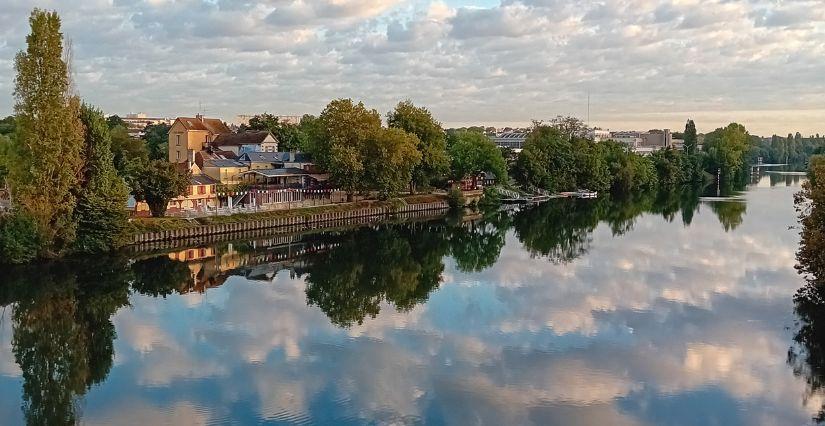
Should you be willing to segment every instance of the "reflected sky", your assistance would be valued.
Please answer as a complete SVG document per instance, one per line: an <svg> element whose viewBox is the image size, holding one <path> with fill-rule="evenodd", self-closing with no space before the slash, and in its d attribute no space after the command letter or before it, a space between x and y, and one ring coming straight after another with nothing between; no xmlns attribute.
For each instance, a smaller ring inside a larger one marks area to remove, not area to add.
<svg viewBox="0 0 825 426"><path fill-rule="evenodd" d="M524 246L524 233L535 220L532 216L499 218L459 227L471 236L439 227L427 231L468 248L476 244L486 254L471 258L408 228L389 240L384 231L363 230L356 236L319 237L299 247L309 253L296 259L235 268L204 285L156 296L134 291L110 318L116 332L113 360L106 379L75 392L76 417L88 424L310 423L319 424L409 423L446 424L807 424L823 403L819 395L806 396L804 379L795 376L785 361L795 325L792 297L802 283L794 268L798 234L792 202L800 178L766 176L736 200L701 199L687 222L682 213L644 213L619 227L600 219L581 226L583 237L575 255L561 261L551 252ZM23 344L23 325L31 329L30 317L13 316L14 302L1 314L0 341L0 416L11 424L25 424L24 378L13 346ZM363 319L329 316L342 302L325 286L317 296L311 286L346 278L354 284L339 290L375 307ZM405 276L422 276L441 269L427 254L444 260L439 282L419 293L409 289ZM404 262L401 268L384 270L377 266L347 267L345 254L378 264ZM217 264L244 263L224 249L202 253ZM548 213L575 223L581 209L548 209ZM201 278L211 275L208 263L190 262L190 269ZM275 256L273 250L234 246L234 251L252 250L255 256ZM343 273L324 276L321 265ZM73 309L84 312L83 297Z"/></svg>

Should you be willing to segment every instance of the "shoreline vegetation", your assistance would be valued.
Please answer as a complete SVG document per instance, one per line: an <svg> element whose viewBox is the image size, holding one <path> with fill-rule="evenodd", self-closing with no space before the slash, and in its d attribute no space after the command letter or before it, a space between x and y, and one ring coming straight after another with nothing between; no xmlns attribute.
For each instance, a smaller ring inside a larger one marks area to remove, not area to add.
<svg viewBox="0 0 825 426"><path fill-rule="evenodd" d="M374 194L376 199L359 203L395 203L404 192L416 196L431 196L434 189L447 191L447 203L455 209L466 203L457 183L485 174L502 187L532 193L589 190L620 197L649 192L694 191L714 180L724 188L732 189L748 179L748 164L768 152L771 158L801 159L816 146L795 144L802 140L789 135L789 140L775 138L768 147L737 122L700 136L693 121L689 119L683 132L684 150L666 147L643 157L621 143L612 140L596 142L583 122L574 117L558 117L547 122L535 121L520 153L498 147L479 129L444 129L427 108L402 100L383 119L379 112L351 99L334 99L317 116L304 115L298 124L281 123L273 114L256 114L242 130L266 130L276 136L282 149L305 152L320 169L329 173L331 186L347 193L348 202L365 194ZM163 218L170 200L185 194L190 175L166 160L166 128L149 125L142 140L129 137L121 120L85 103L75 91L69 73L71 55L65 51L58 13L34 9L30 18L31 32L26 38L26 48L15 56L14 117L0 122L0 182L4 181L10 208L0 214L0 263L26 263L34 260L113 251L130 242L130 237L140 230L165 229L207 223L230 223L258 218L311 214L319 210L299 209L187 219ZM125 207L129 194L150 207L153 219L131 219ZM486 190L480 203L496 203L496 191ZM363 204L354 203L320 207L324 209L356 209Z"/></svg>

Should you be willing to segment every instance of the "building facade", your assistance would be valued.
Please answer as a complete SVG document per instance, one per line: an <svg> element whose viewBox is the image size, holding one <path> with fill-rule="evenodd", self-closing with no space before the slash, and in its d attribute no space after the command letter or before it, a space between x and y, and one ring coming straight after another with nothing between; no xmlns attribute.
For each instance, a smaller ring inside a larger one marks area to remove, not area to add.
<svg viewBox="0 0 825 426"><path fill-rule="evenodd" d="M173 122L168 135L168 148L169 156L168 160L173 163L186 163L190 165L194 163L194 157L196 153L204 150L207 145L220 135L232 133L231 131L220 119L206 118L197 114L195 118L185 117L179 117Z"/></svg>

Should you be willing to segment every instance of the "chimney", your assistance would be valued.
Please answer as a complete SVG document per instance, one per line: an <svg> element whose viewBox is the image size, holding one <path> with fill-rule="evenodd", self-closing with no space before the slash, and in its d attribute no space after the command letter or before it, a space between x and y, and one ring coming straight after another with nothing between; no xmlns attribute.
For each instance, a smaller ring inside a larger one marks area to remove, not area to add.
<svg viewBox="0 0 825 426"><path fill-rule="evenodd" d="M188 168L191 169L193 164L195 164L195 151L193 150L189 150Z"/></svg>
<svg viewBox="0 0 825 426"><path fill-rule="evenodd" d="M203 122L203 114L202 116L199 112L197 115L196 113L196 119L197 119L202 122Z"/></svg>

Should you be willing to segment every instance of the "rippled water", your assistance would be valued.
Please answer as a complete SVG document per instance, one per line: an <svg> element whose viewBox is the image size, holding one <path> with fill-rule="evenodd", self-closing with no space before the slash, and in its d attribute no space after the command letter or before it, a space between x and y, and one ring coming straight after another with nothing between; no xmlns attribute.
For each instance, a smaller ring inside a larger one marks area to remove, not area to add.
<svg viewBox="0 0 825 426"><path fill-rule="evenodd" d="M90 259L7 272L0 289L0 418L3 424L66 422L133 424L279 423L316 424L411 423L444 424L807 424L822 406L822 396L809 392L805 374L795 375L787 356L797 327L792 296L803 283L794 270L798 232L792 202L800 176L771 176L732 199L699 198L698 194L638 199L631 202L555 200L532 210L481 215L463 223L456 219L394 225L298 237L217 244L155 257Z"/></svg>

